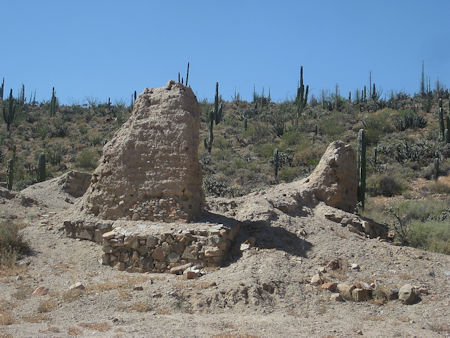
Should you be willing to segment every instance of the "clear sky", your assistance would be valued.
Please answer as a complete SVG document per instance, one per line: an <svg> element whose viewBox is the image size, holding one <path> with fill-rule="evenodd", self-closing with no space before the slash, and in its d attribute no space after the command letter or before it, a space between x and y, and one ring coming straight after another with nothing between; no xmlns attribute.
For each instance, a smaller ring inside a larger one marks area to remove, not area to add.
<svg viewBox="0 0 450 338"><path fill-rule="evenodd" d="M6 89L13 88L15 94L24 82L28 98L30 91L36 90L38 100L50 99L52 85L56 88L57 95L63 103L84 103L88 97L104 101L110 96L113 102L122 99L128 103L133 90L140 92L146 87L160 87L171 79L176 79L178 71L185 75L187 61L191 63L190 84L199 99L213 100L216 80L220 83L220 92L225 99L231 99L236 89L244 99L251 99L254 85L259 93L264 86L266 95L270 87L272 99L278 101L294 97L299 76L299 66L304 65L305 84L309 84L313 94L319 95L322 88L332 92L337 82L342 96L368 83L370 70L374 81L387 95L391 90L413 92L419 91L422 59L433 88L437 77L448 89L450 81L450 0L371 0L308 0L267 1L263 0L218 1L174 0L169 1L135 0L0 0L0 26L2 30L0 57L0 77L5 76Z"/></svg>

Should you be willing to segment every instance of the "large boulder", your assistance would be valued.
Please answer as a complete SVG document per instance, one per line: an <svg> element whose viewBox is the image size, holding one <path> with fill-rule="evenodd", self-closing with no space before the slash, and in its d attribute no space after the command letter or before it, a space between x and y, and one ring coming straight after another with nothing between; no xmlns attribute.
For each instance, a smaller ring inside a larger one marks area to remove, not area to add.
<svg viewBox="0 0 450 338"><path fill-rule="evenodd" d="M311 191L319 201L323 201L328 205L346 211L353 211L357 203L357 188L358 184L357 179L356 154L350 145L347 145L341 141L334 141L328 147L314 171L305 181L305 190Z"/></svg>
<svg viewBox="0 0 450 338"><path fill-rule="evenodd" d="M112 140L105 145L100 164L93 173L90 185L81 202L81 210L105 220L128 219L172 222L177 221L190 221L201 214L204 201L202 190L202 177L198 157L200 118L200 109L195 95L189 87L170 81L165 87L153 89L146 89L137 99L130 117L124 125L117 131Z"/></svg>

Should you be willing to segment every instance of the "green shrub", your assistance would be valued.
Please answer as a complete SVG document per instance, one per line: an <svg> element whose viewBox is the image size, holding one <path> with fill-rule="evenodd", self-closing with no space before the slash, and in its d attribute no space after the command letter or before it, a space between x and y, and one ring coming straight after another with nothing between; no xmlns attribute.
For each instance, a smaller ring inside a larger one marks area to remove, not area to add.
<svg viewBox="0 0 450 338"><path fill-rule="evenodd" d="M91 150L85 149L78 154L77 161L77 166L84 169L91 170L96 168L98 159L98 155L93 151Z"/></svg>
<svg viewBox="0 0 450 338"><path fill-rule="evenodd" d="M389 197L400 194L406 189L406 185L403 179L391 174L374 174L367 179L367 189L368 193L372 196L376 196L381 195Z"/></svg>
<svg viewBox="0 0 450 338"><path fill-rule="evenodd" d="M365 126L366 136L368 144L377 144L380 138L384 135L393 131L393 129L389 121L389 116L391 111L387 109L369 115L365 122Z"/></svg>
<svg viewBox="0 0 450 338"><path fill-rule="evenodd" d="M422 249L446 254L450 254L450 221L445 221L441 222L437 221L428 221L426 222L414 221L410 223L408 239L410 246Z"/></svg>
<svg viewBox="0 0 450 338"><path fill-rule="evenodd" d="M282 167L279 172L278 175L279 180L287 182L291 182L292 181L297 177L299 176L299 172L298 168L294 167L284 166L286 167Z"/></svg>
<svg viewBox="0 0 450 338"><path fill-rule="evenodd" d="M395 128L399 131L403 131L410 128L414 129L427 127L426 126L427 124L427 120L423 117L419 115L415 112L411 110L400 110L396 116L395 115L394 122Z"/></svg>

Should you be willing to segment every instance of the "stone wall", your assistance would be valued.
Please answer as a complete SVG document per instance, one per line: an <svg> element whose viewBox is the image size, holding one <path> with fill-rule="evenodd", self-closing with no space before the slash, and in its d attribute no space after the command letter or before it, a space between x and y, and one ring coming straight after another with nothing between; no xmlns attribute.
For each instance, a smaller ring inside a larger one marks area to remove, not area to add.
<svg viewBox="0 0 450 338"><path fill-rule="evenodd" d="M229 251L232 242L239 230L239 224L237 223L231 227L220 224L200 223L193 223L174 228L173 224L161 223L142 223L118 221L113 223L113 230L103 234L103 252L102 261L104 265L114 266L120 270L125 270L131 272L166 272L176 267L191 263L200 268L205 267L216 267L221 265Z"/></svg>

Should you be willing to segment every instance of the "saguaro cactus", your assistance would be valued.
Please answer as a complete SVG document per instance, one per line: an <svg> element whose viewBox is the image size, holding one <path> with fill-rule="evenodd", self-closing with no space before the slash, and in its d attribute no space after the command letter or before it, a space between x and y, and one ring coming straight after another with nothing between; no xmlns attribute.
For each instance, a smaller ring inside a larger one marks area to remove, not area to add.
<svg viewBox="0 0 450 338"><path fill-rule="evenodd" d="M364 129L360 129L358 134L357 143L357 165L358 177L357 200L360 204L363 209L364 208L365 202L366 175L366 139Z"/></svg>
<svg viewBox="0 0 450 338"><path fill-rule="evenodd" d="M279 152L277 148L274 151L273 158L274 170L274 174L275 180L277 179L279 168Z"/></svg>
<svg viewBox="0 0 450 338"><path fill-rule="evenodd" d="M52 96L50 104L50 116L54 116L56 112L57 106L57 101L55 93L55 89L56 88L52 87Z"/></svg>
<svg viewBox="0 0 450 338"><path fill-rule="evenodd" d="M450 126L450 118L448 114L446 118L446 123L447 127L444 132L444 136L445 140L446 143L450 143L450 136L449 132ZM450 115L450 112L449 113Z"/></svg>
<svg viewBox="0 0 450 338"><path fill-rule="evenodd" d="M296 127L298 127L298 124L299 118L307 104L309 88L308 84L305 89L303 78L303 66L301 66L300 69L300 84L298 88L297 89L297 94L296 98L295 103L297 107L296 122Z"/></svg>
<svg viewBox="0 0 450 338"><path fill-rule="evenodd" d="M0 87L0 101L2 101L4 96L4 81L5 81L3 77L2 83Z"/></svg>
<svg viewBox="0 0 450 338"><path fill-rule="evenodd" d="M45 181L46 177L46 164L45 155L46 154L42 153L39 155L38 164L38 174L37 176L38 182L42 182Z"/></svg>
<svg viewBox="0 0 450 338"><path fill-rule="evenodd" d="M223 110L223 106L221 101L219 106L219 84L220 83L216 82L216 89L215 94L214 109L210 111L209 116L209 142L205 137L204 142L205 147L208 151L208 153L211 153L212 145L214 138L213 130L214 122L216 125L221 122L222 118Z"/></svg>
<svg viewBox="0 0 450 338"><path fill-rule="evenodd" d="M190 65L188 61L187 65L186 80L186 86L188 86L189 73L189 69Z"/></svg>
<svg viewBox="0 0 450 338"><path fill-rule="evenodd" d="M439 98L439 107L438 114L439 118L440 136L439 136L441 141L444 141L445 126L444 125L444 118L442 104L442 100L443 99Z"/></svg>
<svg viewBox="0 0 450 338"><path fill-rule="evenodd" d="M434 172L433 176L435 180L438 180L439 174L439 162L440 160L438 151L435 152L434 165Z"/></svg>
<svg viewBox="0 0 450 338"><path fill-rule="evenodd" d="M7 188L8 190L12 190L14 174L14 159L10 159L8 162L7 177Z"/></svg>
<svg viewBox="0 0 450 338"><path fill-rule="evenodd" d="M11 125L15 118L16 106L14 98L13 97L12 90L11 88L7 107L3 105L3 117L7 127L8 134L10 135L10 129Z"/></svg>

